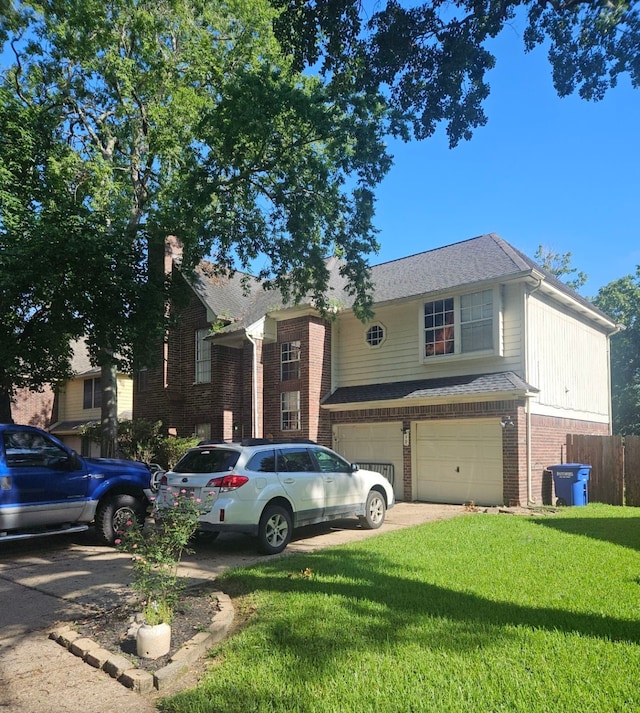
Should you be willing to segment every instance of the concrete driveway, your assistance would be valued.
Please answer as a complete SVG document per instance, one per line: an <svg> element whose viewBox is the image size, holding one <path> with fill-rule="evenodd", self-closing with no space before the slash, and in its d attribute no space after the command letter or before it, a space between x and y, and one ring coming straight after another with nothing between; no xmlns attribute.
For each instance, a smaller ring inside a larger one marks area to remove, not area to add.
<svg viewBox="0 0 640 713"><path fill-rule="evenodd" d="M129 596L129 556L112 549L96 545L91 532L73 536L60 536L14 543L0 543L0 709L18 713L98 713L105 711L123 713L150 713L156 709L152 700L128 690L101 671L91 667L48 638L48 632L56 623L71 621L117 606ZM300 529L287 549L280 557L350 542L431 521L452 517L465 512L462 506L415 503L399 503L388 512L386 522L379 530L369 531L360 528L356 519ZM266 559L256 553L254 540L244 535L221 535L215 543L197 545L194 554L186 558L180 571L194 581L212 581L225 570L254 563Z"/></svg>

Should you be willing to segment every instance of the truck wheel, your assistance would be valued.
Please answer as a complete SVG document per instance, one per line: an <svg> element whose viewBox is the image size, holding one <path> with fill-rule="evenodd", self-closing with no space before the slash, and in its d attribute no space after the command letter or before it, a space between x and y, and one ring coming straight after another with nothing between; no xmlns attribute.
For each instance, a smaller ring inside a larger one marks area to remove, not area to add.
<svg viewBox="0 0 640 713"><path fill-rule="evenodd" d="M143 524L146 516L146 507L141 499L125 494L118 494L104 497L98 505L95 516L95 529L99 539L107 545L113 545L116 538L117 532L124 530L127 522L134 521Z"/></svg>

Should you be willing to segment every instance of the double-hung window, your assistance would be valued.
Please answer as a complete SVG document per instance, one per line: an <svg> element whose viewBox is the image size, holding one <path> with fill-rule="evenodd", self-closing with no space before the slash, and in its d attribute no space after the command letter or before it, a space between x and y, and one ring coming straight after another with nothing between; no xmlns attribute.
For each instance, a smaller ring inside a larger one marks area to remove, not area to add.
<svg viewBox="0 0 640 713"><path fill-rule="evenodd" d="M293 391L291 392L285 392L281 393L281 431L295 431L300 430L300 391Z"/></svg>
<svg viewBox="0 0 640 713"><path fill-rule="evenodd" d="M427 302L424 306L424 358L442 355L465 354L493 350L495 338L494 322L495 314L493 289L476 292Z"/></svg>
<svg viewBox="0 0 640 713"><path fill-rule="evenodd" d="M205 339L209 334L209 329L200 329L195 331L195 383L209 383L211 380L211 342Z"/></svg>
<svg viewBox="0 0 640 713"><path fill-rule="evenodd" d="M83 403L83 409L101 408L102 398L101 378L90 378L84 380Z"/></svg>
<svg viewBox="0 0 640 713"><path fill-rule="evenodd" d="M293 341L281 344L281 381L295 380L300 378L300 352L301 350L300 341Z"/></svg>

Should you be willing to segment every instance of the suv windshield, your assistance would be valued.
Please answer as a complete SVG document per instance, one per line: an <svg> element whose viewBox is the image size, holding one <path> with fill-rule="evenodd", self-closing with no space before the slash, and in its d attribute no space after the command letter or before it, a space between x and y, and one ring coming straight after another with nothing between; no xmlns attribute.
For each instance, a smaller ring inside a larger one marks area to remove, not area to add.
<svg viewBox="0 0 640 713"><path fill-rule="evenodd" d="M182 458L174 468L172 472L179 473L207 473L226 472L234 468L240 455L238 451L220 448L214 449L201 449L190 451Z"/></svg>

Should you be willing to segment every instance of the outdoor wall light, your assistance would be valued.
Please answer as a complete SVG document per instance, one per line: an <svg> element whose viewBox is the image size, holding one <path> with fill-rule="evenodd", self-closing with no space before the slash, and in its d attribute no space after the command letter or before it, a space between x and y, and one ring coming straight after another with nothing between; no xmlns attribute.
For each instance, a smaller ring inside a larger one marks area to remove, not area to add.
<svg viewBox="0 0 640 713"><path fill-rule="evenodd" d="M512 417L510 416L503 416L501 420L501 425L503 428L507 428L507 427L511 428L515 427L515 423Z"/></svg>

